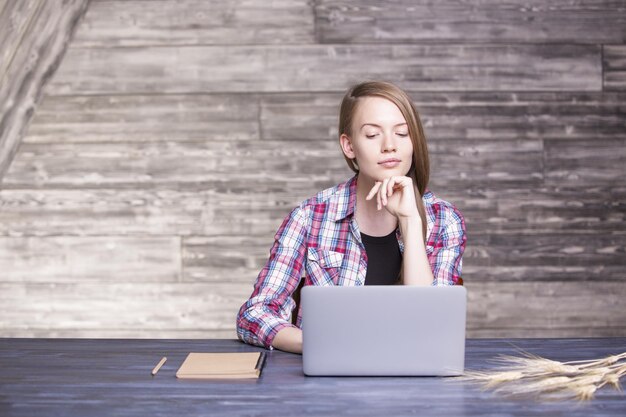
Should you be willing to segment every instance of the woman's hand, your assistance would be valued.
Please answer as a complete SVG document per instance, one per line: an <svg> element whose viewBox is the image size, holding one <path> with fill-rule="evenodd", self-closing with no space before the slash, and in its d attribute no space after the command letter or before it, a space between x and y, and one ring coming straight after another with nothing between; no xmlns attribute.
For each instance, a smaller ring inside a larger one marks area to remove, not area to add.
<svg viewBox="0 0 626 417"><path fill-rule="evenodd" d="M419 218L419 214L416 202L414 185L411 178L406 176L396 176L385 179L383 182L377 181L374 186L367 195L366 200L371 200L376 194L377 202L377 209L381 210L383 206L390 213L399 219L402 217L415 217Z"/></svg>

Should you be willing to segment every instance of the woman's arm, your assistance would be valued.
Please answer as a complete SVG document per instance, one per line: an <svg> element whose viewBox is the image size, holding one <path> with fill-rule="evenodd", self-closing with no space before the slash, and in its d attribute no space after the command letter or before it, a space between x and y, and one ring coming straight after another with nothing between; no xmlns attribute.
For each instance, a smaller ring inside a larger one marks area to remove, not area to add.
<svg viewBox="0 0 626 417"><path fill-rule="evenodd" d="M399 217L399 224L400 230L404 243L404 249L402 269L403 285L429 286L433 284L434 278L426 252L425 244L423 240L421 217L418 215L415 217Z"/></svg>
<svg viewBox="0 0 626 417"><path fill-rule="evenodd" d="M438 220L435 223L442 225L439 229L433 251L430 256L434 278L433 285L462 285L463 281L461 277L462 271L462 257L465 249L467 238L464 218L460 211L454 206L450 204L442 205L437 213Z"/></svg>
<svg viewBox="0 0 626 417"><path fill-rule="evenodd" d="M425 286L432 285L434 278L429 262L423 238L423 227L416 201L417 192L410 177L402 176L395 176L376 183L367 196L366 201L377 195L377 206L379 210L384 207L397 218L404 245L402 272L403 281L404 285L414 285Z"/></svg>
<svg viewBox="0 0 626 417"><path fill-rule="evenodd" d="M404 277L403 281L405 285L464 285L461 277L462 257L466 244L466 231L464 217L456 207L446 202L445 206L441 205L436 213L437 219L435 223L442 226L436 232L436 239L433 250L429 257L426 253L426 249L422 237L421 220L419 216L414 222L409 218L399 219L400 227L404 239L405 247L402 273Z"/></svg>
<svg viewBox="0 0 626 417"><path fill-rule="evenodd" d="M260 346L270 349L273 347L273 340L283 329L296 327L289 320L295 305L292 295L298 285L305 260L307 225L307 218L302 207L296 207L283 222L275 236L275 242L271 249L269 260L257 277L252 295L240 308L237 318L237 334L239 339L249 344Z"/></svg>
<svg viewBox="0 0 626 417"><path fill-rule="evenodd" d="M289 352L302 354L302 330L298 328L292 327L285 327L278 332L273 339L272 346L277 349Z"/></svg>

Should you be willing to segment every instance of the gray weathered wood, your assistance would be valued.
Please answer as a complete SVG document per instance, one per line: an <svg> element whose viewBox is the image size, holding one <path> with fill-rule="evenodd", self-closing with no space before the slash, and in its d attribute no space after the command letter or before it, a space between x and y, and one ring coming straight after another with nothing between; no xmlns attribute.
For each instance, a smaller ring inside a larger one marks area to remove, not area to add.
<svg viewBox="0 0 626 417"><path fill-rule="evenodd" d="M422 1L404 0L383 2L375 0L320 0L315 4L318 41L326 43L415 43L438 42L465 43L548 43L619 43L626 39L626 9L621 1L580 1L560 0L547 2L540 0L517 2L504 2L496 0L471 1L451 0Z"/></svg>
<svg viewBox="0 0 626 417"><path fill-rule="evenodd" d="M275 142L242 142L128 143L24 144L3 181L6 188L43 187L69 188L76 187L122 187L176 185L180 187L204 187L227 186L239 188L269 181L275 185L285 181L305 182L309 179L339 178L349 174L337 142L329 140L305 141L298 140ZM432 185L451 188L458 184L526 184L541 185L544 180L544 168L547 176L555 185L583 181L587 184L604 184L608 181L620 182L624 172L624 141L603 139L592 142L576 140L547 141L543 163L543 140L487 140L473 139L469 141L435 139L430 141L432 169ZM605 163L608 157L613 163Z"/></svg>
<svg viewBox="0 0 626 417"><path fill-rule="evenodd" d="M477 384L452 378L430 377L308 377L303 374L302 356L278 351L267 352L267 361L260 379L231 381L178 380L175 373L189 352L260 352L261 348L246 345L234 340L138 340L37 339L0 339L0 367L3 371L3 393L0 404L10 417L28 417L43 414L57 416L89 415L94 417L120 415L132 417L185 415L190 417L212 415L231 417L274 416L279 409L282 416L297 417L353 414L366 417L386 415L405 416L416 414L434 416L474 416L487 417L524 415L541 416L567 415L573 417L621 417L626 403L626 397L608 386L596 391L593 400L583 404L575 400L553 402L535 400L531 398L509 398L484 390ZM495 361L499 355L522 355L519 350L557 361L594 360L623 352L626 348L626 338L571 339L467 339L465 349L465 368L469 370L494 370L499 364ZM169 359L154 378L149 373L163 355Z"/></svg>
<svg viewBox="0 0 626 417"><path fill-rule="evenodd" d="M617 139L569 140L550 141L545 144L546 183L557 185L583 185L601 184L605 186L611 184L622 185L626 177L626 139Z"/></svg>
<svg viewBox="0 0 626 417"><path fill-rule="evenodd" d="M600 91L602 87L602 75L599 46L590 45L442 45L367 45L235 46L231 47L215 46L109 48L96 49L70 48L59 70L47 89L47 94L55 95L72 94L155 93L323 91L342 91L355 82L365 79L379 78L397 82L409 90L442 91L494 90L499 91L524 90Z"/></svg>
<svg viewBox="0 0 626 417"><path fill-rule="evenodd" d="M80 282L66 283L0 283L0 326L4 334L19 337L42 334L47 330L51 338L58 335L53 332L58 331L65 335L73 334L75 338L93 334L98 330L102 337L116 337L134 331L136 336L147 337L153 334L159 337L213 337L213 331L223 335L227 330L234 334L236 313L252 291L252 285L246 286L236 283L93 283Z"/></svg>
<svg viewBox="0 0 626 417"><path fill-rule="evenodd" d="M443 184L447 187L451 187L458 183L468 185L479 183L484 186L488 186L494 183L532 186L541 184L543 180L542 152L543 146L542 141L529 139L511 140L483 140L475 139L470 141L464 140L434 140L429 143L429 150L432 166L431 174L433 179L433 185Z"/></svg>
<svg viewBox="0 0 626 417"><path fill-rule="evenodd" d="M266 188L259 193L231 193L227 181L221 189L178 191L168 189L142 190L105 189L99 190L80 189L76 190L1 190L0 195L0 235L44 236L49 235L83 236L94 235L143 236L231 235L273 235L283 219L297 203L311 196L309 192L295 189L279 192L272 188L273 184L268 181ZM308 184L311 188L317 184Z"/></svg>
<svg viewBox="0 0 626 417"><path fill-rule="evenodd" d="M314 18L312 8L308 0L273 0L270 4L253 0L221 0L217 1L191 0L180 1L172 0L153 0L149 2L134 0L123 0L119 1L93 1L83 23L76 34L73 46L92 47L159 45L228 44L298 44L314 42Z"/></svg>
<svg viewBox="0 0 626 417"><path fill-rule="evenodd" d="M124 283L155 282L178 282L181 277L180 237L129 237L107 236L83 237L56 236L52 237L0 237L0 282L47 282L71 283L76 282L105 282Z"/></svg>
<svg viewBox="0 0 626 417"><path fill-rule="evenodd" d="M27 283L0 283L0 327L14 336L29 335L32 330L55 329L73 333L75 337L82 337L82 330L101 330L101 337L115 337L117 331L134 329L147 338L155 331L164 336L170 329L181 338L185 332L197 334L201 331L212 338L211 330L234 330L236 314L240 306L251 295L253 276L247 285L237 282L177 283L148 283L136 284L110 283L69 283L65 284ZM467 282L468 300L467 335L473 338L473 330L479 330L482 337L488 337L491 330L500 335L518 336L518 330L534 337L547 337L555 329L562 335L576 336L581 329L592 328L594 336L613 335L624 329L624 312L626 308L626 287L623 282L472 282ZM27 295L29 303L21 302Z"/></svg>
<svg viewBox="0 0 626 417"><path fill-rule="evenodd" d="M263 139L305 139L326 138L338 141L338 123L340 106L343 94L339 93L331 93L318 92L314 93L266 94L260 95L260 115L261 135Z"/></svg>
<svg viewBox="0 0 626 417"><path fill-rule="evenodd" d="M45 142L58 142L62 143L79 142L98 142L107 143L133 141L167 141L250 140L259 138L259 105L254 97L246 94L240 95L162 95L126 96L122 95L100 96L45 96L39 105L23 141L24 143Z"/></svg>
<svg viewBox="0 0 626 417"><path fill-rule="evenodd" d="M58 72L52 64L39 71L40 54L59 43L40 43L54 29L51 23L81 15L62 12L59 1L0 1L1 71L13 71L0 90L15 94L29 76L52 77L26 131L34 100L19 108L25 116L16 118L25 134L0 195L0 335L56 337L234 337L234 312L250 293L254 279L267 258L276 228L295 204L351 176L337 146L337 118L341 97L348 84L376 77L396 82L409 91L422 117L431 148L431 190L457 205L465 216L468 236L463 275L470 291L469 333L476 336L521 336L624 335L624 251L626 235L625 140L626 123L624 63L625 7L622 1L498 2L494 0L418 2L288 1L92 0ZM36 18L43 22L28 32L28 22ZM0 98L3 118L13 116ZM8 67L6 56L26 65Z"/></svg>
<svg viewBox="0 0 626 417"><path fill-rule="evenodd" d="M517 280L530 281L604 281L613 280L624 281L625 277L623 272L626 267L626 248L623 234L580 234L573 230L568 234L542 233L538 232L530 234L509 233L505 234L488 234L472 233L463 258L463 275L472 280L501 282Z"/></svg>
<svg viewBox="0 0 626 417"><path fill-rule="evenodd" d="M485 250L485 247L468 245L470 254L463 261L463 278L465 282L469 281L482 282L486 281L493 282L517 281L522 282L531 282L586 281L595 282L604 280L624 283L624 266L621 260L619 265L598 265L592 262L588 265L575 264L571 266L559 264L555 262L541 264L530 257L519 257L518 266L499 258L494 258L489 266L482 264L476 265L472 252ZM593 334L594 329L581 329L584 335L589 336ZM528 329L529 333L520 333L520 337L531 335L533 329ZM586 237L577 235L572 237L580 241ZM575 256L564 256L560 259L569 260ZM506 237L511 241L510 245L514 243L514 237ZM614 335L620 334L616 327ZM472 235L472 243L475 239L475 235ZM496 337L498 332L489 337ZM556 337L556 333L548 333Z"/></svg>
<svg viewBox="0 0 626 417"><path fill-rule="evenodd" d="M468 294L468 308L467 329L469 337L473 337L473 331L478 329L483 337L489 335L491 329L502 333L531 335L535 337L547 337L554 330L559 330L561 335L574 335L583 329L592 328L595 334L614 335L625 331L624 316L626 309L626 285L622 282L573 282L565 281L543 282L466 282Z"/></svg>
<svg viewBox="0 0 626 417"><path fill-rule="evenodd" d="M609 93L531 92L439 92L415 91L410 94L419 113L428 139L488 139L509 140L532 139L558 139L623 138L623 133L626 129L626 110L623 105L626 95L618 92ZM336 139L339 109L342 93L303 93L299 94L282 94L260 95L262 138L290 139L299 138L305 139L320 138Z"/></svg>
<svg viewBox="0 0 626 417"><path fill-rule="evenodd" d="M170 186L212 189L219 187L247 188L252 191L256 185L263 188L263 183L276 187L279 183L303 184L313 180L322 180L347 174L349 170L337 142L328 140L314 141L267 142L253 141L214 141L208 140L204 142L127 143L24 144L5 178L5 188L53 187L57 188L80 187L86 188L113 187L125 188Z"/></svg>
<svg viewBox="0 0 626 417"><path fill-rule="evenodd" d="M274 139L304 140L325 139L336 140L339 109L342 94L321 92L297 94L226 94L160 95L44 96L22 142L91 142L225 140ZM428 139L554 139L621 138L626 125L626 111L621 104L626 98L623 93L510 92L469 92L465 93L443 92L412 92L412 97L421 116Z"/></svg>
<svg viewBox="0 0 626 417"><path fill-rule="evenodd" d="M507 187L485 187L479 184L447 186L444 183L432 188L438 196L454 203L464 214L471 246L471 236L476 233L503 234L517 233L533 235L538 232L548 232L557 235L568 235L574 232L583 236L591 236L596 234L615 233L624 236L624 222L626 218L626 188L615 186L596 186L574 187L576 186L523 188Z"/></svg>
<svg viewBox="0 0 626 417"><path fill-rule="evenodd" d="M603 48L603 74L604 78L603 87L607 90L618 90L622 91L626 90L626 45L622 44L620 45L605 45Z"/></svg>
<svg viewBox="0 0 626 417"><path fill-rule="evenodd" d="M33 0L11 1L3 0L0 4L0 45L2 45L0 52L0 78L3 81L2 90L6 87L7 71L12 64L23 37L26 35L30 25L32 25L32 20L37 17L39 8L43 6L41 0ZM1 98L6 99L6 97Z"/></svg>
<svg viewBox="0 0 626 417"><path fill-rule="evenodd" d="M501 282L512 281L606 281L610 280L625 281L623 272L626 267L626 251L623 235L598 236L594 235L541 233L537 232L532 234L511 233L487 235L470 232L470 240L463 258L463 275L467 281L490 281ZM189 237L183 239L183 272L185 281L196 281L209 282L232 281L248 282L251 277L256 277L267 260L273 240L268 236L240 236L230 237L221 236L217 237Z"/></svg>
<svg viewBox="0 0 626 417"><path fill-rule="evenodd" d="M42 94L42 88L49 80L62 58L69 40L81 16L86 9L89 0L80 0L62 1L58 0L44 1L26 1L20 6L16 6L17 1L12 1L0 10L0 26L9 29L2 29L0 35L3 42L3 53L0 67L0 183L11 162L34 110L36 104Z"/></svg>
<svg viewBox="0 0 626 417"><path fill-rule="evenodd" d="M299 203L312 195L312 190L333 185L333 178L325 184L321 181L304 184L292 182L287 189L284 183L267 181L261 189L240 194L227 182L213 190L202 189L185 191L161 190L80 189L74 190L1 190L0 195L0 235L44 236L61 234L71 236L114 234L128 236L155 235L253 235L271 238L286 215ZM455 203L463 212L470 233L532 233L549 231L556 234L571 234L572 230L583 235L616 231L623 234L626 217L626 189L614 187L559 188L549 187L514 189L462 185L459 192L450 187L441 192L434 190L439 196Z"/></svg>
<svg viewBox="0 0 626 417"><path fill-rule="evenodd" d="M256 277L268 259L273 240L269 235L265 236L221 236L213 237L193 236L182 238L183 282L240 282L248 284Z"/></svg>
<svg viewBox="0 0 626 417"><path fill-rule="evenodd" d="M86 187L121 188L144 186L151 188L160 186L199 187L213 188L217 185L247 184L251 190L268 182L275 185L287 180L292 183L305 183L309 180L335 178L350 175L337 140L297 141L225 142L217 141L174 143L135 143L23 144L4 180L5 188L51 187L58 188ZM538 140L503 141L474 139L470 142L453 140L435 140L430 143L433 178L446 185L479 183L486 185L493 183L540 185L543 180L542 142ZM588 165L588 170L607 171L600 161Z"/></svg>

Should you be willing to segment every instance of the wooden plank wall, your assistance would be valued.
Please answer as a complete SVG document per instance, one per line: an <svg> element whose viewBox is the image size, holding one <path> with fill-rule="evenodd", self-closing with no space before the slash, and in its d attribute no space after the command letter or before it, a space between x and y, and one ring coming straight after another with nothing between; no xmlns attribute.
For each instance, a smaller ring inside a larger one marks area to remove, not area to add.
<svg viewBox="0 0 626 417"><path fill-rule="evenodd" d="M366 79L386 79L410 91L425 123L433 163L431 190L458 205L466 216L469 238L463 274L469 294L468 337L626 336L626 175L626 2L622 1L399 1L249 0L228 1L172 0L91 1L59 68L51 80L0 190L0 336L195 337L234 337L234 317L267 257L274 233L284 216L301 200L350 176L337 144L337 111L342 94L350 84Z"/></svg>
<svg viewBox="0 0 626 417"><path fill-rule="evenodd" d="M35 107L41 96L43 87L60 62L69 40L80 18L86 11L88 0L70 0L66 1L56 0L8 0L0 2L0 183L18 149L21 139L34 111Z"/></svg>

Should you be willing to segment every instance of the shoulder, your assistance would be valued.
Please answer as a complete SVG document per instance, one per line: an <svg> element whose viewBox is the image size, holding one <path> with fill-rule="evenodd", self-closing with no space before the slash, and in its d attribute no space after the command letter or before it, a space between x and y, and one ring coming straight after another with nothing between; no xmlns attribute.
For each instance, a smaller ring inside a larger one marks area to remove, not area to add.
<svg viewBox="0 0 626 417"><path fill-rule="evenodd" d="M304 213L309 217L314 216L321 216L334 219L341 217L348 211L355 197L354 177L349 180L318 192L315 196L303 201L296 209Z"/></svg>
<svg viewBox="0 0 626 417"><path fill-rule="evenodd" d="M355 187L350 187L351 179L349 181L321 191L314 196L302 202L292 210L284 220L275 235L275 239L280 241L286 246L295 247L301 244L304 240L304 236L308 234L313 230L318 230L322 229L322 225L334 222L340 215L346 211L345 207L350 206L344 200L354 201L348 197L354 194L351 190ZM347 192L346 187L350 188Z"/></svg>
<svg viewBox="0 0 626 417"><path fill-rule="evenodd" d="M287 217L285 222L295 224L304 227L308 230L312 225L328 222L334 222L340 219L344 219L349 214L353 212L356 199L356 187L355 176L347 181L321 191L314 196L303 201L299 205L295 207Z"/></svg>
<svg viewBox="0 0 626 417"><path fill-rule="evenodd" d="M461 225L464 230L465 227L465 222L464 217L459 209L452 203L438 197L431 191L427 189L423 196L423 199L428 217L434 222L443 225L457 224Z"/></svg>
<svg viewBox="0 0 626 417"><path fill-rule="evenodd" d="M314 196L306 200L301 204L304 206L314 206L322 204L326 204L346 194L346 191L350 192L348 190L351 180L344 182L323 190L319 192Z"/></svg>

